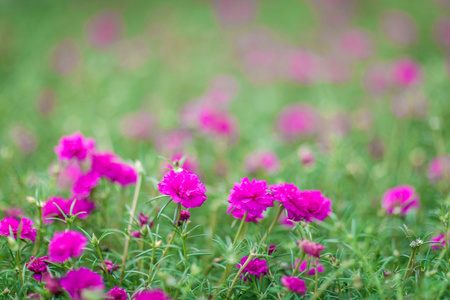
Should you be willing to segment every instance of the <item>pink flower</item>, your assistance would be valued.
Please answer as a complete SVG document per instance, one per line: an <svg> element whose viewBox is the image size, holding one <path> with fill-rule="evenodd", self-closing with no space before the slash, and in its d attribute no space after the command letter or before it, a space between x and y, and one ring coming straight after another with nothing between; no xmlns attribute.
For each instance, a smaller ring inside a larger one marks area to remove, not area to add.
<svg viewBox="0 0 450 300"><path fill-rule="evenodd" d="M140 292L133 297L133 300L170 300L170 298L164 291L160 290L153 290L151 291L144 291Z"/></svg>
<svg viewBox="0 0 450 300"><path fill-rule="evenodd" d="M332 211L331 207L332 205L331 201L323 196L321 191L315 190L305 190L301 191L301 195L302 201L306 202L306 210L303 216L303 221L312 223L315 219L318 222L323 220L330 215Z"/></svg>
<svg viewBox="0 0 450 300"><path fill-rule="evenodd" d="M99 175L93 172L87 172L89 173L80 176L76 181L73 186L72 191L73 195L80 197L86 197L90 195L91 189L97 185L100 179Z"/></svg>
<svg viewBox="0 0 450 300"><path fill-rule="evenodd" d="M265 151L257 150L247 155L244 161L244 165L246 170L249 174L254 174L259 171L263 171L269 174L274 174L278 172L280 167L280 162L278 157L275 152L271 151Z"/></svg>
<svg viewBox="0 0 450 300"><path fill-rule="evenodd" d="M403 11L397 11L394 10L383 13L382 18L382 25L383 31L390 40L395 43L402 46L412 45L417 42L417 30L416 25L413 18L408 14Z"/></svg>
<svg viewBox="0 0 450 300"><path fill-rule="evenodd" d="M10 207L5 209L4 208L3 212L6 217L22 218L24 216L24 212L22 208L18 207Z"/></svg>
<svg viewBox="0 0 450 300"><path fill-rule="evenodd" d="M277 118L277 132L283 139L287 141L291 141L296 139L300 137L309 137L313 136L317 134L319 130L321 120L319 115L316 110L312 107L306 104L300 103L296 104L292 104L287 106L282 110Z"/></svg>
<svg viewBox="0 0 450 300"><path fill-rule="evenodd" d="M445 247L446 242L445 239L445 235L443 234L438 234L430 239L431 242L433 242L432 245L434 245L430 248L435 249L440 249L444 247Z"/></svg>
<svg viewBox="0 0 450 300"><path fill-rule="evenodd" d="M18 221L12 217L6 217L0 221L0 236L11 236L11 231L15 239L19 237L23 239L27 239L34 242L36 237L36 229L31 227L35 223L31 220L26 218L22 218L21 221Z"/></svg>
<svg viewBox="0 0 450 300"><path fill-rule="evenodd" d="M30 262L26 263L26 266L29 271L34 272L33 277L35 279L40 282L42 279L43 274L47 272L47 267L49 263L45 261L49 259L47 256L40 257L36 257L32 256L31 255Z"/></svg>
<svg viewBox="0 0 450 300"><path fill-rule="evenodd" d="M247 281L247 276L250 275L254 275L259 279L263 274L263 276L267 274L268 272L268 268L266 260L260 260L256 258L255 258L251 260L250 261L244 269L241 274L241 278L245 281ZM249 257L245 256L241 259L241 263L236 266L239 269L244 265L248 258Z"/></svg>
<svg viewBox="0 0 450 300"><path fill-rule="evenodd" d="M83 175L83 171L78 161L70 161L66 166L62 165L60 166L60 170L57 174L57 183L58 189L63 190L71 190L79 178Z"/></svg>
<svg viewBox="0 0 450 300"><path fill-rule="evenodd" d="M306 204L303 200L301 196L301 192L294 184L286 183L280 184L271 186L271 190L273 194L274 200L281 202L283 206L286 210L288 214L288 218L297 221L302 221L304 217L306 210Z"/></svg>
<svg viewBox="0 0 450 300"><path fill-rule="evenodd" d="M99 264L100 268L101 269L105 272L111 273L114 271L119 269L120 267L119 265L115 265L112 261L108 260L104 260L104 261L106 268L106 272L104 269L104 267L102 263Z"/></svg>
<svg viewBox="0 0 450 300"><path fill-rule="evenodd" d="M432 182L437 182L443 180L450 181L450 155L445 155L441 156L437 156L432 159L428 167L428 179Z"/></svg>
<svg viewBox="0 0 450 300"><path fill-rule="evenodd" d="M301 163L304 167L308 167L313 166L316 160L314 152L308 147L306 146L301 146L298 151L298 156Z"/></svg>
<svg viewBox="0 0 450 300"><path fill-rule="evenodd" d="M200 207L208 197L205 194L206 190L205 186L201 182L196 174L183 170L178 173L172 170L165 175L162 181L158 185L160 193L166 195L170 196L175 203L181 203L185 208Z"/></svg>
<svg viewBox="0 0 450 300"><path fill-rule="evenodd" d="M137 140L148 140L152 137L155 126L157 122L153 115L146 111L138 111L138 112L126 115L124 119L122 120L121 125L121 130L124 136L130 139Z"/></svg>
<svg viewBox="0 0 450 300"><path fill-rule="evenodd" d="M88 269L83 267L77 270L72 270L68 272L66 276L60 279L60 283L63 288L69 293L72 299L85 299L82 297L83 291L100 291L104 289L104 285L102 277L99 274L95 273Z"/></svg>
<svg viewBox="0 0 450 300"><path fill-rule="evenodd" d="M189 220L189 219L191 215L189 211L185 210L181 210L180 217L178 224L178 226L181 226L182 223L188 220Z"/></svg>
<svg viewBox="0 0 450 300"><path fill-rule="evenodd" d="M232 137L237 136L237 123L233 116L230 113L209 108L205 107L200 111L199 118L199 123L201 130L205 133L213 136Z"/></svg>
<svg viewBox="0 0 450 300"><path fill-rule="evenodd" d="M46 289L50 292L51 295L58 296L62 294L63 292L62 288L60 284L60 278L55 277L51 277L50 273L46 272L45 274L44 272L42 279L44 280Z"/></svg>
<svg viewBox="0 0 450 300"><path fill-rule="evenodd" d="M91 168L92 172L105 177L111 181L119 184L125 186L136 183L137 179L137 173L134 168L126 164L121 163L116 155L107 152L105 153L97 153L93 155L92 164Z"/></svg>
<svg viewBox="0 0 450 300"><path fill-rule="evenodd" d="M322 252L325 248L323 245L312 242L305 239L301 240L303 241L297 241L297 244L298 246L302 251L310 256L312 256L318 258L320 257L320 252Z"/></svg>
<svg viewBox="0 0 450 300"><path fill-rule="evenodd" d="M240 183L235 183L233 189L230 190L230 194L228 198L228 201L232 207L235 207L240 210L244 212L248 212L250 215L257 216L259 215L269 207L273 207L273 196L269 193L268 188L266 181L262 180L258 180L254 179L250 182L248 178L246 177L242 178Z"/></svg>
<svg viewBox="0 0 450 300"><path fill-rule="evenodd" d="M59 145L55 147L55 153L57 154L60 161L66 160L70 160L74 158L78 160L82 160L86 159L89 153L94 149L95 145L95 141L92 139L86 139L81 133L77 132L69 136L64 136L59 140Z"/></svg>
<svg viewBox="0 0 450 300"><path fill-rule="evenodd" d="M279 219L279 223L285 227L290 228L296 227L295 226L295 225L285 214L281 214Z"/></svg>
<svg viewBox="0 0 450 300"><path fill-rule="evenodd" d="M110 47L120 39L122 35L123 27L122 20L120 16L116 11L110 10L105 10L94 16L89 22L86 27L86 37L89 43L94 47L98 49L102 50L106 49Z"/></svg>
<svg viewBox="0 0 450 300"><path fill-rule="evenodd" d="M383 197L382 208L389 214L398 215L396 214L405 215L411 210L414 209L418 209L420 206L419 199L419 195L415 194L415 190L412 186L406 185L402 185L386 191Z"/></svg>
<svg viewBox="0 0 450 300"><path fill-rule="evenodd" d="M44 223L50 223L55 220L51 218L58 218L64 220L64 216L62 212L68 216L75 215L79 218L84 219L88 216L91 211L95 209L95 204L87 198L83 198L77 199L78 198L73 198L66 200L60 197L53 197L46 202L42 209L42 215ZM70 214L70 210L74 201L75 201L72 210L72 214Z"/></svg>
<svg viewBox="0 0 450 300"><path fill-rule="evenodd" d="M186 156L185 160L184 161L182 166L181 164L181 160L184 156L184 154L182 153L178 153L174 155L173 155L171 159L174 165L178 165L183 169L190 172L197 174L198 174L200 170L198 164L198 162L196 158L192 156ZM171 163L167 162L163 165L166 169L173 170L173 167ZM164 170L165 173L168 170Z"/></svg>
<svg viewBox="0 0 450 300"><path fill-rule="evenodd" d="M48 253L51 261L53 262L62 263L66 261L72 257L79 257L82 253L87 244L88 240L84 235L76 231L69 230L64 232L56 232L50 241L49 245L49 249Z"/></svg>
<svg viewBox="0 0 450 300"><path fill-rule="evenodd" d="M392 66L392 75L394 83L400 87L406 87L416 85L422 81L422 69L420 64L414 60L408 57L402 58L395 61Z"/></svg>
<svg viewBox="0 0 450 300"><path fill-rule="evenodd" d="M316 272L321 273L325 272L324 271L324 269L323 265L316 263L318 262L313 262L310 266L310 268L307 273L307 274L311 276L315 275ZM299 269L302 272L306 271L308 264L309 263L305 260L300 264ZM296 263L296 265L299 261L297 258Z"/></svg>
<svg viewBox="0 0 450 300"><path fill-rule="evenodd" d="M115 287L109 291L105 294L106 299L119 300L127 300L127 294L125 290L118 287Z"/></svg>
<svg viewBox="0 0 450 300"><path fill-rule="evenodd" d="M281 279L281 284L292 292L304 295L307 289L306 286L305 281L295 277L282 276Z"/></svg>
<svg viewBox="0 0 450 300"><path fill-rule="evenodd" d="M234 218L241 219L244 217L245 211L238 209L238 208L231 205L230 205L227 210L227 212L228 214L233 216ZM245 222L247 222L260 223L258 222L264 218L264 217L262 213L256 214L252 214L249 212L246 217Z"/></svg>
<svg viewBox="0 0 450 300"><path fill-rule="evenodd" d="M354 57L358 59L366 59L373 55L374 49L373 41L368 33L363 30L359 29L351 29L343 34L340 38L339 43L339 48L343 55L349 56L350 58Z"/></svg>
<svg viewBox="0 0 450 300"><path fill-rule="evenodd" d="M277 251L277 246L274 244L270 244L268 248L268 254L271 255L272 253Z"/></svg>
<svg viewBox="0 0 450 300"><path fill-rule="evenodd" d="M140 212L138 216L139 223L140 227L142 227L150 223L149 227L151 228L153 226L153 222L154 221L150 222L150 217L146 215L145 215Z"/></svg>
<svg viewBox="0 0 450 300"><path fill-rule="evenodd" d="M363 75L363 86L371 95L375 97L385 95L389 90L391 86L391 80L387 71L388 67L385 63L376 63L369 66L366 70Z"/></svg>

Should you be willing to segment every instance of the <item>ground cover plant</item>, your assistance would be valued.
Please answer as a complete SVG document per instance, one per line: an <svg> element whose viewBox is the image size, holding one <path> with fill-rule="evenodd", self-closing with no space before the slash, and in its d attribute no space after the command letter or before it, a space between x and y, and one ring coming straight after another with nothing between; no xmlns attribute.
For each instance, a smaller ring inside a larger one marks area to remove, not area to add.
<svg viewBox="0 0 450 300"><path fill-rule="evenodd" d="M26 3L8 0L0 2L0 295L4 299L449 299L450 261L449 245L450 197L449 91L450 9L449 1L355 1L351 0L287 1L254 0L89 2L49 1Z"/></svg>

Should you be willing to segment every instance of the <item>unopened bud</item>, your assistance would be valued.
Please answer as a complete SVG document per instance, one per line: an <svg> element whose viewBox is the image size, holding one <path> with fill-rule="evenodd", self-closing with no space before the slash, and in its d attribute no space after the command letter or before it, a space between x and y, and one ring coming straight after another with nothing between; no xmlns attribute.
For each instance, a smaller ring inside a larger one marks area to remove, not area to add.
<svg viewBox="0 0 450 300"><path fill-rule="evenodd" d="M155 248L157 248L161 247L162 243L162 240L159 240L155 242Z"/></svg>
<svg viewBox="0 0 450 300"><path fill-rule="evenodd" d="M27 195L26 200L30 205L37 206L37 201L34 197L28 196Z"/></svg>
<svg viewBox="0 0 450 300"><path fill-rule="evenodd" d="M19 249L19 245L15 239L11 236L8 236L7 239L9 246L12 252L17 252Z"/></svg>
<svg viewBox="0 0 450 300"><path fill-rule="evenodd" d="M98 246L99 242L96 236L95 237L95 232L92 236L91 241L92 245L97 246Z"/></svg>

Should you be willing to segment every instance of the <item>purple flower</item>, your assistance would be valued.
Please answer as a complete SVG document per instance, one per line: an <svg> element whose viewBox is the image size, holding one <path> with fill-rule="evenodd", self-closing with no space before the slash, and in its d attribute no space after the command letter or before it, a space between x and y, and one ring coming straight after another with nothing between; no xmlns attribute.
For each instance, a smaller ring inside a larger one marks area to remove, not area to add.
<svg viewBox="0 0 450 300"><path fill-rule="evenodd" d="M4 210L3 212L6 217L22 218L25 215L23 209L19 207L10 207L5 209Z"/></svg>
<svg viewBox="0 0 450 300"><path fill-rule="evenodd" d="M26 218L22 218L20 222L12 217L6 217L0 221L0 236L9 236L13 234L16 240L18 236L23 239L27 239L34 242L36 237L36 229L31 226L35 223L31 220Z"/></svg>
<svg viewBox="0 0 450 300"><path fill-rule="evenodd" d="M142 238L142 233L139 231L133 231L135 232L130 232L130 235L136 238Z"/></svg>
<svg viewBox="0 0 450 300"><path fill-rule="evenodd" d="M297 221L302 221L305 215L307 203L302 199L301 195L301 191L293 184L287 183L282 183L284 184L272 185L270 188L273 194L274 200L281 202L283 206L286 210L288 214L288 218Z"/></svg>
<svg viewBox="0 0 450 300"><path fill-rule="evenodd" d="M446 180L448 183L450 180L450 155L445 155L441 156L437 156L432 159L428 167L428 173L427 171L428 179L432 182L437 182L442 180Z"/></svg>
<svg viewBox="0 0 450 300"><path fill-rule="evenodd" d="M266 181L262 180L258 180L254 179L250 182L248 178L242 178L240 183L235 183L233 189L230 190L230 194L228 198L228 202L234 207L255 216L260 214L267 209L268 206L273 206L273 196L269 193Z"/></svg>
<svg viewBox="0 0 450 300"><path fill-rule="evenodd" d="M105 298L107 299L120 300L127 300L127 294L125 290L118 287L115 287L109 291L105 294Z"/></svg>
<svg viewBox="0 0 450 300"><path fill-rule="evenodd" d="M89 173L80 176L75 182L72 189L72 194L79 197L86 197L90 195L91 189L97 185L100 179L100 177L97 173L93 172L87 172Z"/></svg>
<svg viewBox="0 0 450 300"><path fill-rule="evenodd" d="M234 218L241 219L244 217L245 212L231 205L230 205L227 210L227 213L233 216ZM264 217L262 213L254 215L249 213L248 213L246 217L245 222L250 222L259 223L260 219L263 219Z"/></svg>
<svg viewBox="0 0 450 300"><path fill-rule="evenodd" d="M78 218L84 219L88 216L91 211L95 209L95 204L87 198L81 198L79 199L73 198L66 200L60 197L53 197L46 202L42 209L42 215L44 223L50 223L54 221L52 218L64 219L62 212L68 216L70 216L70 210L74 201L76 201L73 207L72 211L72 215L77 215Z"/></svg>
<svg viewBox="0 0 450 300"><path fill-rule="evenodd" d="M150 217L145 215L141 213L140 212L138 216L140 227L142 227L148 224L149 224L150 220ZM153 221L152 221L149 226L151 228L153 225Z"/></svg>
<svg viewBox="0 0 450 300"><path fill-rule="evenodd" d="M297 293L302 294L304 295L307 289L306 286L305 281L295 277L282 276L281 279L281 284L285 287L291 291Z"/></svg>
<svg viewBox="0 0 450 300"><path fill-rule="evenodd" d="M280 162L278 157L275 152L258 150L247 155L244 160L244 164L246 171L250 174L254 174L259 171L263 171L269 174L274 174L278 172L280 167Z"/></svg>
<svg viewBox="0 0 450 300"><path fill-rule="evenodd" d="M137 174L136 170L132 167L126 164L121 163L116 155L107 152L105 153L96 153L93 155L92 162L91 171L99 175L107 178L111 181L119 184L125 186L136 183L137 179Z"/></svg>
<svg viewBox="0 0 450 300"><path fill-rule="evenodd" d="M297 241L297 244L298 246L302 251L310 256L316 257L319 258L320 256L320 252L322 252L325 248L323 245L312 242L305 239L301 240L303 241Z"/></svg>
<svg viewBox="0 0 450 300"><path fill-rule="evenodd" d="M290 228L296 227L295 226L295 224L290 220L289 219L285 214L281 214L279 219L279 223L285 227Z"/></svg>
<svg viewBox="0 0 450 300"><path fill-rule="evenodd" d="M121 267L119 266L114 264L112 261L108 260L104 260L105 266L106 264L106 269L108 273L112 273L114 271L119 269ZM105 273L104 267L102 263L100 263L100 267Z"/></svg>
<svg viewBox="0 0 450 300"><path fill-rule="evenodd" d="M310 264L310 268L307 273L307 274L311 276L315 275L316 271L319 273L323 273L324 272L324 268L323 265L319 264L316 262L314 262L311 266ZM305 260L300 264L299 269L302 272L306 271L308 264L309 263ZM296 260L296 265L299 261L300 260Z"/></svg>
<svg viewBox="0 0 450 300"><path fill-rule="evenodd" d="M140 292L133 297L133 300L170 300L170 298L164 291L160 290L153 290L151 291L144 291Z"/></svg>
<svg viewBox="0 0 450 300"><path fill-rule="evenodd" d="M31 255L30 262L26 263L26 265L27 269L34 273L32 277L38 281L41 281L42 279L43 274L47 272L47 269L48 263L45 261L49 259L47 256L40 257L36 257L32 256Z"/></svg>
<svg viewBox="0 0 450 300"><path fill-rule="evenodd" d="M64 136L59 140L59 145L55 147L55 153L57 154L60 161L65 160L70 160L75 157L78 160L84 160L88 156L89 152L93 150L95 146L95 141L92 139L86 139L81 133L77 132L69 136Z"/></svg>
<svg viewBox="0 0 450 300"><path fill-rule="evenodd" d="M191 215L189 211L185 210L181 210L180 217L178 224L178 226L181 226L182 223L188 220L189 220L189 219Z"/></svg>
<svg viewBox="0 0 450 300"><path fill-rule="evenodd" d="M48 253L52 262L62 263L72 257L77 257L81 255L83 251L87 244L88 240L84 235L76 231L69 230L64 232L55 232L55 233L49 244L49 249Z"/></svg>
<svg viewBox="0 0 450 300"><path fill-rule="evenodd" d="M250 261L244 269L241 274L241 278L245 281L247 281L248 277L247 279L248 274L253 275L254 275L259 279L261 275L266 275L268 272L268 268L266 260L260 260L256 258L255 258L251 260ZM245 256L241 259L241 263L237 265L238 270L239 269L244 265L248 258L249 257Z"/></svg>
<svg viewBox="0 0 450 300"><path fill-rule="evenodd" d="M415 190L412 186L406 185L402 185L404 186L399 186L392 189L387 190L384 195L382 205L383 209L389 214L399 215L404 215L408 213L412 209L420 207L419 196L415 194Z"/></svg>
<svg viewBox="0 0 450 300"><path fill-rule="evenodd" d="M444 234L438 234L430 239L430 240L432 243L430 244L434 245L430 248L435 249L440 249L444 247L446 243L445 236Z"/></svg>
<svg viewBox="0 0 450 300"><path fill-rule="evenodd" d="M271 255L272 253L277 251L277 246L274 244L270 244L268 248L268 254Z"/></svg>
<svg viewBox="0 0 450 300"><path fill-rule="evenodd" d="M182 170L178 173L172 170L165 175L161 183L158 184L159 190L160 193L171 197L173 201L177 203L181 203L184 207L189 208L198 207L202 205L207 198L205 194L206 190L205 186L201 182L196 174L190 172L185 170Z"/></svg>
<svg viewBox="0 0 450 300"><path fill-rule="evenodd" d="M77 270L72 270L68 272L66 276L60 279L60 283L63 288L69 293L72 299L83 299L82 296L83 291L90 290L88 291L102 290L104 289L104 285L102 277L98 274L93 272L86 268L81 268Z"/></svg>

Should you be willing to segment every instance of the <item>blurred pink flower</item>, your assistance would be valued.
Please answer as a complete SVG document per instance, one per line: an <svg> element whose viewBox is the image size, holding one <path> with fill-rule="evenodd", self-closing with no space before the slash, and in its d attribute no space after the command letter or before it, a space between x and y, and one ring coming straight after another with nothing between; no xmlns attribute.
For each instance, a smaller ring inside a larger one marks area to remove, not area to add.
<svg viewBox="0 0 450 300"><path fill-rule="evenodd" d="M434 236L429 240L433 243L430 244L432 245L431 248L434 249L441 249L446 246L445 235L443 234L439 234Z"/></svg>
<svg viewBox="0 0 450 300"><path fill-rule="evenodd" d="M298 150L297 154L301 163L304 167L310 167L314 165L316 160L315 154L314 153L309 146L301 146Z"/></svg>
<svg viewBox="0 0 450 300"><path fill-rule="evenodd" d="M31 227L35 224L31 219L23 218L19 221L12 217L6 217L0 221L0 236L10 236L12 232L13 237L17 240L18 237L22 239L27 239L34 243L36 236L36 229Z"/></svg>
<svg viewBox="0 0 450 300"><path fill-rule="evenodd" d="M37 139L34 133L31 132L19 125L18 125L11 129L11 134L13 138L14 142L21 151L21 152L25 154L29 154L33 153L36 150L37 146Z"/></svg>
<svg viewBox="0 0 450 300"><path fill-rule="evenodd" d="M312 137L318 133L321 123L321 118L315 108L303 103L295 103L297 104L292 104L285 107L283 109L277 117L276 126L277 133L286 141L291 141L301 137Z"/></svg>
<svg viewBox="0 0 450 300"><path fill-rule="evenodd" d="M374 54L374 45L371 36L365 31L361 29L355 28L346 31L341 35L338 42L338 46L341 53L351 59L355 58L360 59L366 59Z"/></svg>
<svg viewBox="0 0 450 300"><path fill-rule="evenodd" d="M105 288L102 276L86 268L82 267L82 268L69 271L66 276L60 279L60 283L63 288L69 293L72 299L77 300L85 299L83 296L83 291L89 290L90 291L101 291Z"/></svg>
<svg viewBox="0 0 450 300"><path fill-rule="evenodd" d="M244 25L249 23L252 21L256 14L258 6L258 1L254 0L213 0L213 8L216 15L220 22L224 25L228 27L232 27Z"/></svg>
<svg viewBox="0 0 450 300"><path fill-rule="evenodd" d="M363 86L367 92L373 96L378 97L385 95L390 90L391 86L391 79L387 70L390 67L385 63L376 63L370 65L365 71L362 78Z"/></svg>
<svg viewBox="0 0 450 300"><path fill-rule="evenodd" d="M394 115L399 119L408 118L422 119L426 117L429 109L428 101L426 97L422 92L415 89L408 89L393 97L391 103L391 109Z"/></svg>
<svg viewBox="0 0 450 300"><path fill-rule="evenodd" d="M142 291L136 294L132 299L135 300L169 300L171 299L164 291L160 290L152 290L150 291Z"/></svg>
<svg viewBox="0 0 450 300"><path fill-rule="evenodd" d="M123 29L123 23L121 17L118 12L111 10L106 10L99 13L90 19L86 27L86 37L89 43L95 48L102 50L107 49L115 43L121 38Z"/></svg>
<svg viewBox="0 0 450 300"><path fill-rule="evenodd" d="M319 263L315 261L310 264L310 268L307 273L310 276L314 276L316 272L321 273L325 272L324 271L324 269L323 265L319 264ZM306 260L300 264L299 269L302 272L306 271L308 265L308 261ZM298 258L295 262L296 264L299 262Z"/></svg>
<svg viewBox="0 0 450 300"><path fill-rule="evenodd" d="M197 158L191 155L187 155L185 159L183 165L179 166L185 170L189 171L196 174L201 174L200 169L199 167ZM172 156L171 160L174 164L176 163L180 163L180 160L186 155L182 153L176 153L176 154ZM168 162L163 162L164 171L162 172L166 173L168 170L166 169L172 170L173 168L172 164Z"/></svg>
<svg viewBox="0 0 450 300"><path fill-rule="evenodd" d="M70 161L66 164L61 164L60 162L60 168L58 172L57 173L57 186L59 190L71 190L79 178L83 175L83 171L78 161Z"/></svg>
<svg viewBox="0 0 450 300"><path fill-rule="evenodd" d="M230 205L227 210L227 214L231 215L235 218L237 219L241 219L244 217L245 211L239 209L231 205ZM246 217L245 222L249 222L258 223L264 218L264 215L262 213L258 214L252 214L249 212Z"/></svg>
<svg viewBox="0 0 450 300"><path fill-rule="evenodd" d="M57 44L54 49L51 58L51 63L54 70L60 75L67 75L73 72L80 64L82 56L81 52L78 45L76 41L72 39L64 39Z"/></svg>
<svg viewBox="0 0 450 300"><path fill-rule="evenodd" d="M44 116L48 116L52 114L54 112L57 100L57 97L55 93L52 89L43 89L38 95L36 99L36 108L39 113Z"/></svg>
<svg viewBox="0 0 450 300"><path fill-rule="evenodd" d="M100 179L100 177L97 173L93 172L89 172L87 173L82 175L78 177L78 178L75 182L72 189L72 194L77 197L88 197L91 191L98 183Z"/></svg>
<svg viewBox="0 0 450 300"><path fill-rule="evenodd" d="M450 182L450 155L446 154L448 155L437 156L432 159L428 167L428 173L427 171L428 179L432 182L442 181L441 180Z"/></svg>
<svg viewBox="0 0 450 300"><path fill-rule="evenodd" d="M89 138L85 138L81 133L77 132L69 136L63 136L60 140L58 145L54 149L55 153L57 154L60 161L66 160L70 160L74 158L81 161L87 158L90 153L94 150L95 144L94 139Z"/></svg>
<svg viewBox="0 0 450 300"><path fill-rule="evenodd" d="M123 289L120 288L116 286L116 287L113 288L105 294L106 299L117 300L126 300L128 299L127 292Z"/></svg>
<svg viewBox="0 0 450 300"><path fill-rule="evenodd" d="M384 33L390 41L401 46L408 46L412 45L416 43L418 38L417 33L417 28L413 18L408 14L403 11L391 10L383 13L381 20L381 26Z"/></svg>
<svg viewBox="0 0 450 300"><path fill-rule="evenodd" d="M296 227L295 226L295 225L285 214L281 214L279 219L279 223L285 227L290 228Z"/></svg>
<svg viewBox="0 0 450 300"><path fill-rule="evenodd" d="M305 281L300 279L296 277L282 276L281 279L281 284L289 290L295 293L304 295L307 289L305 282Z"/></svg>
<svg viewBox="0 0 450 300"><path fill-rule="evenodd" d="M450 17L446 15L442 15L444 16L439 17L436 22L434 28L434 32L436 41L438 45L439 45L446 50L450 50Z"/></svg>
<svg viewBox="0 0 450 300"><path fill-rule="evenodd" d="M320 61L317 55L314 54L302 49L294 49L296 50L287 51L286 55L287 65L287 78L304 85L310 84L315 82L319 80L320 72Z"/></svg>
<svg viewBox="0 0 450 300"><path fill-rule="evenodd" d="M62 263L66 261L70 258L74 258L79 257L82 253L87 244L88 240L84 235L76 231L70 230L63 232L56 232L50 241L49 245L49 249L48 253L51 261L53 262Z"/></svg>
<svg viewBox="0 0 450 300"><path fill-rule="evenodd" d="M91 211L95 209L95 204L90 200L86 198L77 198L73 197L67 200L61 197L51 197L45 204L42 208L42 217L44 223L50 223L55 220L51 218L58 218L64 220L63 211L67 216L76 215L78 218L83 219L87 218ZM70 210L73 204L72 213L70 215ZM75 201L75 204L72 203Z"/></svg>
<svg viewBox="0 0 450 300"><path fill-rule="evenodd" d="M22 208L18 207L9 207L5 209L4 208L3 212L6 218L7 217L11 217L21 219L25 214Z"/></svg>
<svg viewBox="0 0 450 300"><path fill-rule="evenodd" d="M235 118L229 113L224 111L220 111L205 107L200 111L199 118L199 124L200 128L205 134L210 135L214 137L227 137L231 138L236 137L237 133L237 122Z"/></svg>
<svg viewBox="0 0 450 300"><path fill-rule="evenodd" d="M422 73L423 73L421 64L409 57L404 57L396 60L392 62L391 73L393 83L402 88L418 85L422 83L423 77Z"/></svg>
<svg viewBox="0 0 450 300"><path fill-rule="evenodd" d="M104 272L112 273L113 272L119 269L121 267L118 265L113 263L112 261L108 260L104 260L105 266L106 266L106 270L105 271L104 267L102 263L99 264L100 269Z"/></svg>
<svg viewBox="0 0 450 300"><path fill-rule="evenodd" d="M141 110L135 113L127 114L121 122L121 131L124 136L130 139L139 140L149 140L153 135L155 129L156 123L156 119L153 115L146 111Z"/></svg>
<svg viewBox="0 0 450 300"><path fill-rule="evenodd" d="M403 185L387 190L383 197L382 207L388 214L401 215L405 215L411 211L411 210L420 208L419 197L415 192L415 189L411 186L407 185Z"/></svg>
<svg viewBox="0 0 450 300"><path fill-rule="evenodd" d="M275 174L279 171L280 167L280 162L278 157L276 153L272 151L264 150L256 150L245 157L244 161L244 165L246 172L250 174L254 174L260 171L265 172L269 174Z"/></svg>
<svg viewBox="0 0 450 300"><path fill-rule="evenodd" d="M136 170L131 166L127 164L121 162L119 157L112 153L105 152L103 153L95 153L92 157L92 161L91 172L100 176L106 177L106 178L115 183L117 183L124 187L130 185L135 184L137 180L138 175Z"/></svg>

